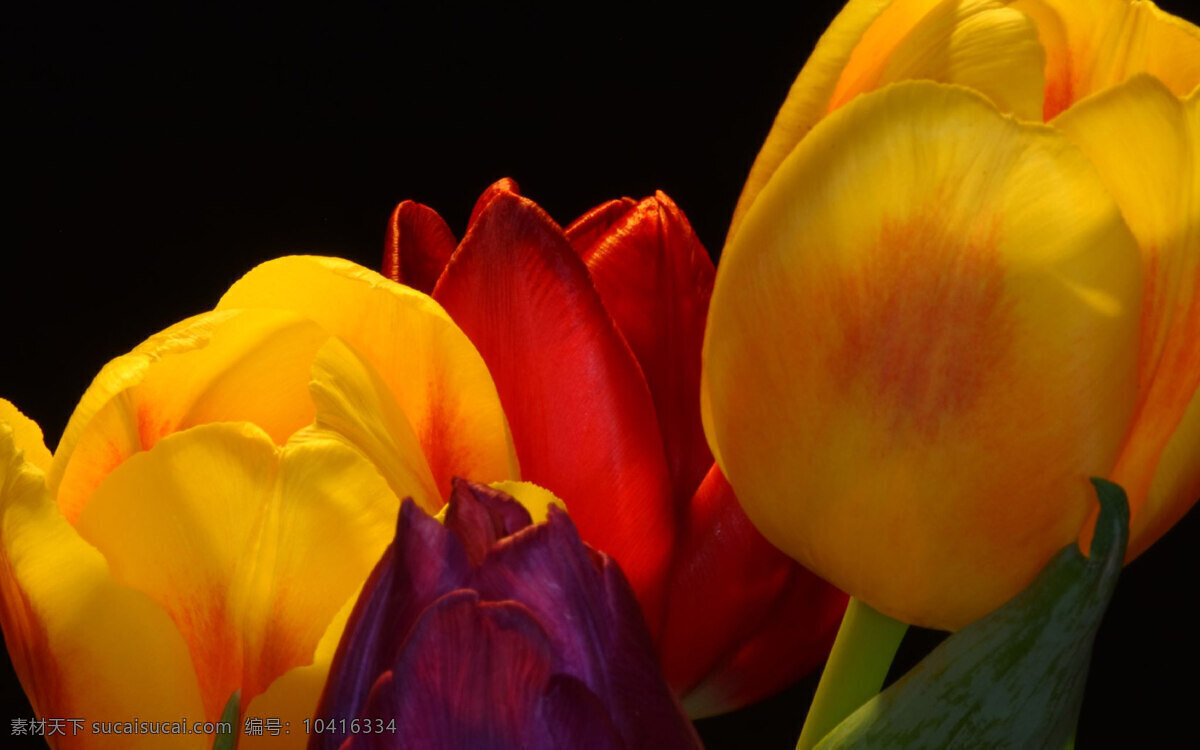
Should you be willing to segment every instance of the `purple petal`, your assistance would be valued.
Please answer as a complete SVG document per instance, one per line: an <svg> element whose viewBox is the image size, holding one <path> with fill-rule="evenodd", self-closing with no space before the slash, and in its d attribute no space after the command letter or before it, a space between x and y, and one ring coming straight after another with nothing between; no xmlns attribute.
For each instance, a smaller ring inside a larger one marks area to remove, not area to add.
<svg viewBox="0 0 1200 750"><path fill-rule="evenodd" d="M531 527L499 543L476 570L471 584L485 600L515 600L529 608L549 637L556 658L554 671L574 676L603 702L627 748L700 747L693 730L667 688L636 599L616 564L602 554L599 570L567 515L552 507L546 523Z"/></svg>
<svg viewBox="0 0 1200 750"><path fill-rule="evenodd" d="M411 499L404 499L398 516L396 537L370 575L350 617L332 664L316 715L324 718L349 719L361 716L369 691L377 678L392 666L407 636L425 609L445 593L463 587L472 569L462 545L452 533L417 507ZM341 734L312 735L309 746L312 750L337 748L344 738Z"/></svg>
<svg viewBox="0 0 1200 750"><path fill-rule="evenodd" d="M466 551L472 565L478 565L489 551L500 539L509 536L530 525L532 520L527 510L510 496L482 485L455 478L444 523L459 539Z"/></svg>
<svg viewBox="0 0 1200 750"><path fill-rule="evenodd" d="M429 608L417 623L387 681L381 679L365 709L365 717L396 717L396 734L370 740L356 737L349 747L421 748L431 750L473 750L478 747L499 750L551 750L556 747L543 726L539 707L552 677L553 652L546 635L527 609L515 602L483 603L475 592L459 590L446 595ZM592 731L590 726L581 725L581 731Z"/></svg>
<svg viewBox="0 0 1200 750"><path fill-rule="evenodd" d="M608 713L608 707L579 680L568 675L556 674L550 680L539 708L541 722L545 727L551 747L581 750L624 750L625 745Z"/></svg>

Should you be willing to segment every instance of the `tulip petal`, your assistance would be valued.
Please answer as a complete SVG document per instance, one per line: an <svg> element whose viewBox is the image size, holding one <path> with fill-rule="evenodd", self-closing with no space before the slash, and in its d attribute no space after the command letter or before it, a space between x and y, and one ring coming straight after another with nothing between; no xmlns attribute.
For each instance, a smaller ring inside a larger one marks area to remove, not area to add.
<svg viewBox="0 0 1200 750"><path fill-rule="evenodd" d="M525 529L496 546L475 572L471 586L485 600L515 600L528 607L549 638L560 664L555 670L572 674L609 707L609 714L628 747L658 747L689 746L685 739L695 737L671 694L667 690L638 605L616 563L601 554L596 562L581 542L567 514L553 508L546 523Z"/></svg>
<svg viewBox="0 0 1200 750"><path fill-rule="evenodd" d="M42 431L39 425L18 410L16 405L0 397L0 424L6 424L12 429L15 448L23 453L24 460L36 467L44 473L48 471L52 460L51 452L46 448Z"/></svg>
<svg viewBox="0 0 1200 750"><path fill-rule="evenodd" d="M922 79L964 85L985 95L1001 110L1027 120L1040 120L1042 112L1045 58L1035 25L1027 16L997 0L898 0L885 10L863 36L850 57L829 103L829 112L839 108L858 95L898 81Z"/></svg>
<svg viewBox="0 0 1200 750"><path fill-rule="evenodd" d="M987 95L1000 109L1030 120L1041 119L1045 58L1034 23L1026 16L997 0L851 0L832 22L790 90L747 180L733 217L728 237L732 239L747 210L783 161L817 121L859 95L894 82L921 79L964 85Z"/></svg>
<svg viewBox="0 0 1200 750"><path fill-rule="evenodd" d="M422 204L405 200L398 205L389 220L383 263L384 274L393 281L405 284L427 294L431 292L447 263L457 244L453 234L443 219L432 209Z"/></svg>
<svg viewBox="0 0 1200 750"><path fill-rule="evenodd" d="M1200 478L1200 440L1184 441L1163 461L1165 447L1181 429L1194 431L1197 427L1181 428L1181 421L1200 388L1200 241L1200 92L1182 102L1156 79L1140 74L1123 85L1084 100L1053 122L1087 153L1120 207L1141 248L1146 273L1141 336L1138 413L1112 478L1127 491L1133 516L1129 560L1146 549L1197 501ZM1096 512L1081 543L1086 547ZM1176 478L1158 480L1158 470Z"/></svg>
<svg viewBox="0 0 1200 750"><path fill-rule="evenodd" d="M310 390L317 411L315 424L317 428L343 437L366 456L382 474L397 497L411 497L428 512L435 513L444 504L412 427L395 402L386 384L366 361L340 339L331 338L318 353L312 367Z"/></svg>
<svg viewBox="0 0 1200 750"><path fill-rule="evenodd" d="M529 514L533 523L541 523L546 521L550 508L554 507L563 510L567 510L564 503L550 491L530 482L501 481L489 484L492 489L497 490L510 496L521 504Z"/></svg>
<svg viewBox="0 0 1200 750"><path fill-rule="evenodd" d="M448 750L483 748L522 750L553 750L544 728L534 722L542 694L551 678L554 653L546 636L528 610L517 602L481 602L476 592L458 590L441 598L423 614L410 635L389 679L374 690L365 712L366 717L396 717L396 736L354 736L348 743L349 748L402 746Z"/></svg>
<svg viewBox="0 0 1200 750"><path fill-rule="evenodd" d="M507 194L520 195L520 189L518 183L511 178L505 177L494 183L484 190L474 205L468 221L468 228L474 225L483 211L496 197Z"/></svg>
<svg viewBox="0 0 1200 750"><path fill-rule="evenodd" d="M852 53L868 29L895 0L849 0L822 35L815 48L792 85L765 141L753 164L734 211L726 241L732 240L751 205L779 167L805 135L827 114L830 98Z"/></svg>
<svg viewBox="0 0 1200 750"><path fill-rule="evenodd" d="M630 198L621 198L609 201L594 208L578 218L565 229L564 233L568 241L579 255L583 256L595 246L597 242L611 231L613 227L624 221L630 211L634 210L638 203Z"/></svg>
<svg viewBox="0 0 1200 750"><path fill-rule="evenodd" d="M556 674L551 677L539 707L539 718L545 726L550 748L570 748L582 750L626 750L626 746L609 716L607 707L580 680L568 675Z"/></svg>
<svg viewBox="0 0 1200 750"><path fill-rule="evenodd" d="M464 476L480 482L517 478L519 472L504 413L486 365L464 334L428 296L389 281L377 274L342 259L294 256L263 263L234 284L218 304L218 309L264 307L296 311L310 318L352 347L378 373L414 430L428 462L436 487L444 498L449 494L451 476Z"/></svg>
<svg viewBox="0 0 1200 750"><path fill-rule="evenodd" d="M581 253L605 307L632 350L644 374L652 396L667 457L677 508L684 508L713 463L699 416L700 354L714 275L713 264L680 209L661 191L632 208L587 250Z"/></svg>
<svg viewBox="0 0 1200 750"><path fill-rule="evenodd" d="M253 425L224 423L205 425L163 438L153 449L129 458L101 483L76 524L80 534L105 554L115 580L145 592L168 611L188 645L199 677L207 716L217 717L230 693L241 689L243 707L289 669L312 662L316 645L339 608L361 583L387 544L397 502L380 475L361 455L337 440L309 434L278 449L268 435Z"/></svg>
<svg viewBox="0 0 1200 750"><path fill-rule="evenodd" d="M1137 245L1090 163L1059 132L1003 117L981 97L961 88L915 81L861 97L814 128L762 194L726 252L714 292L704 353L703 414L715 455L751 519L767 538L810 569L889 616L914 624L950 630L982 615L1019 591L1078 530L1090 508L1087 476L1104 474L1115 459L1135 407L1140 268Z"/></svg>
<svg viewBox="0 0 1200 750"><path fill-rule="evenodd" d="M656 622L664 571L671 552L673 530L667 468L650 393L635 359L615 328L592 284L584 265L565 240L560 229L533 203L511 192L495 195L471 226L433 294L476 345L490 369L511 424L524 479L538 483L563 499L588 542L615 557L630 577L652 623Z"/></svg>
<svg viewBox="0 0 1200 750"><path fill-rule="evenodd" d="M443 525L454 534L462 544L472 565L478 565L498 541L530 525L533 521L528 511L505 493L480 485L455 479L454 495L458 500L449 504Z"/></svg>
<svg viewBox="0 0 1200 750"><path fill-rule="evenodd" d="M827 654L845 606L846 596L794 562L764 539L746 517L720 470L714 466L692 500L686 529L671 580L668 614L660 647L660 661L676 695L681 695L690 716L700 718L746 705L781 690L817 665Z"/></svg>
<svg viewBox="0 0 1200 750"><path fill-rule="evenodd" d="M470 571L470 564L462 545L449 530L423 512L409 499L402 502L396 526L395 541L387 548L371 573L346 627L346 636L334 657L317 715L336 719L362 717L368 700L367 692L375 677L392 668L402 646L404 635L412 629L424 610L445 594L466 584ZM338 748L345 735L334 732L322 737L322 747Z"/></svg>
<svg viewBox="0 0 1200 750"><path fill-rule="evenodd" d="M196 719L205 717L200 694L186 645L165 611L144 594L114 582L103 556L77 534L60 514L47 490L41 469L20 458L12 427L0 422L0 618L9 654L37 715L115 721L139 719L150 721L178 721L181 715ZM59 747L78 747L86 740L88 748L151 747L154 739L80 734L77 738L63 737ZM180 747L204 748L212 741L196 734L180 741Z"/></svg>
<svg viewBox="0 0 1200 750"><path fill-rule="evenodd" d="M304 721L328 717L317 712L318 702L324 688L333 658L350 614L357 601L357 595L351 595L326 629L315 650L312 663L293 668L278 678L262 693L250 701L245 710L245 717L281 719L281 726L289 732L276 735L268 731L260 735L240 735L237 746L241 750L301 748L308 744Z"/></svg>
<svg viewBox="0 0 1200 750"><path fill-rule="evenodd" d="M108 363L89 387L69 421L51 467L48 482L67 521L74 522L99 482L122 462L137 452L149 449L164 435L214 421L250 421L264 429L278 445L312 420L314 411L306 389L313 356L328 336L319 326L294 314L277 311L204 313L175 325L145 341L133 351Z"/></svg>
<svg viewBox="0 0 1200 750"><path fill-rule="evenodd" d="M1120 0L1093 0L1084 4L1073 0L1017 0L1012 7L1026 13L1037 23L1040 39L1047 55L1044 118L1049 120L1081 99L1123 82L1137 73L1147 73L1157 78L1178 96L1186 96L1200 84L1200 29L1187 21L1164 12L1151 2Z"/></svg>

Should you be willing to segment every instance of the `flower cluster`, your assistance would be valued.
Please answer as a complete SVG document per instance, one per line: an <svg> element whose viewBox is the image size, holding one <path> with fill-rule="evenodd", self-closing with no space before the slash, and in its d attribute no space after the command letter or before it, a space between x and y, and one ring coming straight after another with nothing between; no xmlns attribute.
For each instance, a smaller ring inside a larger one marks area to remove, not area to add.
<svg viewBox="0 0 1200 750"><path fill-rule="evenodd" d="M857 622L893 620L956 631L985 643L1005 602L1017 601L1033 642L1053 644L1048 588L1020 598L1064 546L1123 551L1125 529L1099 526L1090 477L1108 477L1129 495L1128 560L1155 543L1200 496L1200 29L1141 0L850 0L801 71L751 172L734 214L718 271L678 207L664 194L604 203L563 228L505 178L481 195L460 241L433 209L405 200L389 221L382 274L334 257L290 256L264 263L233 284L214 309L172 325L106 365L85 392L52 454L35 422L0 398L0 623L12 662L38 715L132 717L148 723L273 716L293 727L290 739L246 734L239 747L306 743L312 748L692 748L700 745L689 720L741 707L788 686L826 658L849 594L853 602L828 671L834 681ZM62 739L86 747L156 746L161 737L100 735ZM860 716L839 733L886 731ZM176 736L180 746L212 747L211 735ZM298 732L314 716L330 731ZM1088 634L1062 647L1087 652Z"/></svg>

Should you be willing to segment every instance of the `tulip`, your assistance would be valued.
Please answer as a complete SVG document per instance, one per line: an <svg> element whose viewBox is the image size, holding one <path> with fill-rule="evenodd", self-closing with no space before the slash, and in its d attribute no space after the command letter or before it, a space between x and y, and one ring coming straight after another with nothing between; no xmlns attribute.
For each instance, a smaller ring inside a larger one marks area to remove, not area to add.
<svg viewBox="0 0 1200 750"><path fill-rule="evenodd" d="M844 596L777 551L749 523L707 448L699 415L700 350L713 275L712 263L679 209L661 192L640 202L624 199L602 204L563 230L509 180L500 180L479 198L460 244L433 210L408 200L397 207L389 227L383 267L394 279L423 285L467 333L489 366L510 423L523 477L563 497L584 540L618 560L638 596L669 682L694 718L727 711L769 695L805 674L825 657L844 606Z"/></svg>
<svg viewBox="0 0 1200 750"><path fill-rule="evenodd" d="M791 90L744 189L716 281L704 354L703 415L713 451L756 527L791 556L883 614L908 623L951 630L971 622L1017 594L1060 547L1079 537L1086 547L1097 510L1086 478L1109 477L1127 489L1132 515L1128 561L1167 531L1200 497L1200 192L1200 114L1200 30L1146 3L1012 2L851 2L831 25Z"/></svg>
<svg viewBox="0 0 1200 750"><path fill-rule="evenodd" d="M582 544L570 519L547 492L529 484L500 483L505 491L457 480L441 525L406 499L399 515L395 538L372 573L349 620L315 717L334 728L312 734L309 748L529 748L700 748L697 736L665 683L630 585L611 558Z"/></svg>
<svg viewBox="0 0 1200 750"><path fill-rule="evenodd" d="M5 400L0 402L0 620L16 671L38 716L114 721L217 721L230 698L241 715L288 720L292 744L303 742L302 720L312 716L336 644L359 588L391 539L401 496L436 512L457 474L489 481L519 477L507 424L486 366L469 341L432 299L346 261L296 256L264 263L237 282L214 310L176 324L106 365L83 396L53 456L44 445L40 428ZM162 737L82 733L55 739L58 747L160 747ZM179 746L211 747L212 736L176 736ZM286 741L268 736L242 738L242 747Z"/></svg>

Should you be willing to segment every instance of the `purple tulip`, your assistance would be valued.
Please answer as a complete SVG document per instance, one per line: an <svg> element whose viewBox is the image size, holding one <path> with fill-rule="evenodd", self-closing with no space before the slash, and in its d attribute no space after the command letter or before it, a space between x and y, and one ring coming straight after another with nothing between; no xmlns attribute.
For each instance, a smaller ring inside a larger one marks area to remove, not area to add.
<svg viewBox="0 0 1200 750"><path fill-rule="evenodd" d="M413 748L426 749L529 748L655 749L700 748L699 739L665 683L639 607L628 582L612 558L583 545L568 514L551 507L546 522L534 525L526 509L505 493L456 479L443 525L406 500L402 503L395 539L370 576L350 618L335 657L316 716L335 725L335 731L311 735L310 749Z"/></svg>

